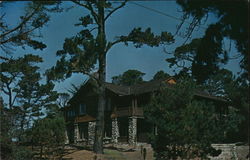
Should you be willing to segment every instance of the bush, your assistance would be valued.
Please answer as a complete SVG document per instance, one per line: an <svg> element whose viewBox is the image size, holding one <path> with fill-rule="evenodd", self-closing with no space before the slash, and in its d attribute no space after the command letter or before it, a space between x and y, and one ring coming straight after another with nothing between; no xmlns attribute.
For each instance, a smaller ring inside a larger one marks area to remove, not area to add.
<svg viewBox="0 0 250 160"><path fill-rule="evenodd" d="M50 118L46 118L36 121L33 128L32 135L33 142L35 142L35 145L39 146L40 150L40 158L43 157L53 157L53 158L62 154L64 146L65 140L65 122L62 116L55 116L57 117Z"/></svg>
<svg viewBox="0 0 250 160"><path fill-rule="evenodd" d="M33 152L29 149L26 147L20 146L16 146L18 147L14 147L13 150L13 156L12 154L13 159L18 160L28 160L33 158Z"/></svg>

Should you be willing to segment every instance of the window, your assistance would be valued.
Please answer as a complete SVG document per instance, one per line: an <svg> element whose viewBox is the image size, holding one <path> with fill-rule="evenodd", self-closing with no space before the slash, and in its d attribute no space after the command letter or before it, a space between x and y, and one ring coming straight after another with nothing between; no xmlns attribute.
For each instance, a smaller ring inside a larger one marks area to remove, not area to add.
<svg viewBox="0 0 250 160"><path fill-rule="evenodd" d="M85 114L86 114L86 104L80 104L80 105L79 109L80 107L79 113L80 115Z"/></svg>
<svg viewBox="0 0 250 160"><path fill-rule="evenodd" d="M79 125L79 129L80 139L88 139L88 123L80 123Z"/></svg>
<svg viewBox="0 0 250 160"><path fill-rule="evenodd" d="M72 117L75 116L75 112L73 110L69 110L68 113L68 117Z"/></svg>

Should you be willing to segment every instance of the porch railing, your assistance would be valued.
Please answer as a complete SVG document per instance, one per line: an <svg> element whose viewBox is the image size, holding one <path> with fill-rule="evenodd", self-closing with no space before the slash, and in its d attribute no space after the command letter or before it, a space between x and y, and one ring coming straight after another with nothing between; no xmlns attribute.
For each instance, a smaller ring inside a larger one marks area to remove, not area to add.
<svg viewBox="0 0 250 160"><path fill-rule="evenodd" d="M139 116L143 116L143 108L141 107L137 107L133 109L130 105L130 107L123 107L115 108L117 109L113 112L119 117L126 116L130 116L134 115Z"/></svg>

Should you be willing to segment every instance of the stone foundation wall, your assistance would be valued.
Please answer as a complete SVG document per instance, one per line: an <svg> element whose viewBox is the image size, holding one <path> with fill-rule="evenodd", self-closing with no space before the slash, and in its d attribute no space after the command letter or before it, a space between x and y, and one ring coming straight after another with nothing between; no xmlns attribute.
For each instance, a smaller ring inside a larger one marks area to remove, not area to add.
<svg viewBox="0 0 250 160"><path fill-rule="evenodd" d="M135 117L129 117L129 122L128 131L129 137L128 142L131 146L132 145L136 144L137 138L136 140L137 134L137 118Z"/></svg>
<svg viewBox="0 0 250 160"><path fill-rule="evenodd" d="M95 130L96 122L88 122L88 144L92 144L90 145L94 144L95 134Z"/></svg>
<svg viewBox="0 0 250 160"><path fill-rule="evenodd" d="M75 123L74 126L74 143L77 143L79 140L79 130L78 123Z"/></svg>
<svg viewBox="0 0 250 160"><path fill-rule="evenodd" d="M220 149L222 151L220 155L216 157L211 157L210 156L211 160L228 160L232 159L237 160L246 160L250 158L247 158L247 156L249 153L249 145L241 145L239 146L235 144L212 144L212 147L216 149Z"/></svg>
<svg viewBox="0 0 250 160"><path fill-rule="evenodd" d="M115 119L112 119L112 143L118 143L118 137L120 136L119 133L119 129L118 122L117 118L113 118Z"/></svg>
<svg viewBox="0 0 250 160"><path fill-rule="evenodd" d="M238 159L240 160L247 159L246 157L248 156L248 160L249 160L250 156L249 158L250 154L249 156L250 152L249 151L249 146L246 145L242 146L244 145L240 146L236 146L236 154Z"/></svg>
<svg viewBox="0 0 250 160"><path fill-rule="evenodd" d="M69 144L69 140L67 130L65 130L65 144Z"/></svg>

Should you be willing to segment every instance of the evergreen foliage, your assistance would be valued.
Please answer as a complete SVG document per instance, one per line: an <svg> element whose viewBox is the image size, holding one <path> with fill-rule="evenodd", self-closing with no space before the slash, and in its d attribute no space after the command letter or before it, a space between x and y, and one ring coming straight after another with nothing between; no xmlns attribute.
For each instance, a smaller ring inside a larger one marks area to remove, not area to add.
<svg viewBox="0 0 250 160"><path fill-rule="evenodd" d="M217 21L209 25L205 32L205 34L203 37L194 39L189 43L188 43L176 48L174 53L174 57L167 59L171 66L175 66L181 69L187 69L191 71L192 75L197 81L198 83L202 83L207 80L209 76L214 75L220 70L221 65L226 64L228 60L238 58L240 62L240 67L243 69L241 73L241 77L247 81L249 80L249 39L248 34L249 24L247 23L249 18L248 11L249 2L247 0L243 0L239 2L237 2L230 0L224 3L220 1L212 1L206 0L199 2L189 0L185 1L179 0L176 2L181 6L183 13L183 20L186 20L191 17L193 20L187 29L186 33L188 38L190 38L193 30L198 26L202 24L209 16L213 15L217 17ZM229 54L231 51L231 43L235 43L236 48L239 53L235 52L232 56ZM226 40L231 41L228 48L224 47L227 46ZM183 23L181 23L179 27L180 28Z"/></svg>
<svg viewBox="0 0 250 160"><path fill-rule="evenodd" d="M30 159L33 155L32 151L26 147L29 145L33 145L32 138L32 134L31 129L34 121L38 120L45 116L51 117L55 116L58 112L59 108L56 103L58 96L57 92L53 91L54 85L52 82L48 81L44 83L41 83L41 75L39 71L38 63L42 62L42 59L38 56L28 54L23 57L6 61L1 64L1 89L3 92L3 96L5 96L8 101L1 104L1 135L0 139L1 145L1 152L4 156L3 157L7 159ZM60 125L56 125L62 129L65 129ZM52 140L51 143L55 143Z"/></svg>
<svg viewBox="0 0 250 160"><path fill-rule="evenodd" d="M133 44L137 48L143 45L147 45L151 47L156 47L160 45L173 43L174 39L170 32L163 32L159 35L155 35L150 28L143 30L138 27L133 29L128 35L122 36L118 36L112 41L108 41L106 33L106 23L110 18L111 15L127 4L127 0L121 1L118 3L107 1L85 1L73 0L72 2L81 7L90 13L79 18L79 22L74 25L81 28L81 31L74 36L65 39L63 48L56 53L60 58L54 67L47 71L48 80L60 80L68 78L74 73L81 73L87 75L91 78L96 81L96 88L98 88L98 108L94 148L94 152L102 154L103 152L103 141L104 119L105 97L105 86L104 86L106 74L106 56L111 48L118 43L123 43L126 45ZM93 32L95 30L98 32Z"/></svg>
<svg viewBox="0 0 250 160"><path fill-rule="evenodd" d="M2 12L1 11L0 20L0 50L6 53L6 54L13 53L13 47L18 46L20 46L24 48L25 46L29 46L35 49L38 49L42 50L47 47L46 46L45 44L37 39L37 37L41 37L43 36L39 32L35 32L42 28L45 24L47 24L50 18L49 13L54 12L59 12L63 10L59 7L60 2L58 1L35 1L33 2L27 2L26 1L24 14L20 16L20 18L18 22L12 26L8 24L8 20L6 18L6 13ZM0 9L4 9L7 4L10 3L15 3L17 2L6 1L2 1L0 4ZM4 60L8 60L8 58L6 57L0 56L0 58Z"/></svg>
<svg viewBox="0 0 250 160"><path fill-rule="evenodd" d="M121 75L116 76L112 77L112 83L118 84L120 85L124 85L128 86L136 84L141 83L143 82L143 78L142 77L146 74L144 73L143 73L137 70L131 70L133 69L129 70L128 70Z"/></svg>
<svg viewBox="0 0 250 160"><path fill-rule="evenodd" d="M209 79L205 82L204 89L206 89L210 94L218 96L222 96L230 102L230 105L234 107L240 115L241 114L244 118L244 119L240 124L239 129L240 127L239 131L234 131L234 134L231 135L230 141L233 142L246 142L248 141L249 133L249 129L245 126L249 126L249 114L250 116L249 109L249 84L246 84L246 81L240 77L237 77L233 75L231 71L224 69L222 69L215 75L209 77Z"/></svg>
<svg viewBox="0 0 250 160"><path fill-rule="evenodd" d="M210 154L215 153L215 150L211 148L211 143L225 142L226 138L224 134L236 129L242 118L232 110L230 110L229 114L225 117L216 112L216 107L221 107L206 99L203 100L194 98L194 94L198 87L191 79L183 79L178 81L178 83L173 86L169 86L163 87L159 93L155 93L151 100L150 104L145 109L145 116L148 121L157 126L157 135L151 134L152 141L152 145L154 149L156 158L159 159L175 159L179 157L183 159L190 159L195 157L206 158Z"/></svg>
<svg viewBox="0 0 250 160"><path fill-rule="evenodd" d="M64 147L65 139L65 121L63 117L59 115L58 115L51 117L49 116L45 118L37 120L34 124L32 128L32 133L31 133L33 144L34 142L35 146L39 147L39 156L37 157L51 159L58 158L62 155Z"/></svg>
<svg viewBox="0 0 250 160"><path fill-rule="evenodd" d="M171 76L167 73L166 73L162 70L159 71L154 75L153 80L157 80L169 78Z"/></svg>

